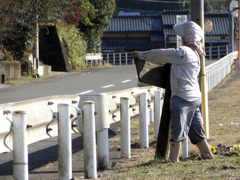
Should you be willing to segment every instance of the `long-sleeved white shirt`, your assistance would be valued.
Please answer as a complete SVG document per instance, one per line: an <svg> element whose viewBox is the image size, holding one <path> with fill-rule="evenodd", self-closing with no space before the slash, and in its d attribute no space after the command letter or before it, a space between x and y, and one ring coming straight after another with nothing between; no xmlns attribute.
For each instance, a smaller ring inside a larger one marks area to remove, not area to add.
<svg viewBox="0 0 240 180"><path fill-rule="evenodd" d="M188 101L193 101L201 97L201 94L198 81L198 77L200 70L200 58L197 52L191 48L187 46L182 46L178 49L158 49L142 52L138 52L138 57L139 59L155 63L161 65L165 65L163 64L168 63L172 64L171 68L170 85L171 83L172 96L175 95L180 97Z"/></svg>

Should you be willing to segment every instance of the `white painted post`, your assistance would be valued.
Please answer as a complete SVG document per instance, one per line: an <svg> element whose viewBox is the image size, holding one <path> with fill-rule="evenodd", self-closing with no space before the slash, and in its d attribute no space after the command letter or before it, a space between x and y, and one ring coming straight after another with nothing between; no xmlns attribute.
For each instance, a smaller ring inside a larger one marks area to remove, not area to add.
<svg viewBox="0 0 240 180"><path fill-rule="evenodd" d="M58 122L58 178L59 180L72 179L72 146L71 129L70 110L70 105L68 104L58 104L58 111L59 115Z"/></svg>
<svg viewBox="0 0 240 180"><path fill-rule="evenodd" d="M26 112L22 111L14 111L12 115L13 121L13 175L15 180L28 180L28 155L27 136L27 125Z"/></svg>
<svg viewBox="0 0 240 180"><path fill-rule="evenodd" d="M220 55L221 51L220 50L220 46L218 46L218 59L220 59Z"/></svg>
<svg viewBox="0 0 240 180"><path fill-rule="evenodd" d="M125 54L125 64L128 65L128 55L126 51Z"/></svg>
<svg viewBox="0 0 240 180"><path fill-rule="evenodd" d="M153 118L154 114L153 109L152 109L150 104L148 104L149 116L149 125L154 122L154 116Z"/></svg>
<svg viewBox="0 0 240 180"><path fill-rule="evenodd" d="M90 101L86 101L82 103L83 119L83 132L84 152L84 174L85 178L97 178L97 172L96 153L96 144L95 125L95 121L94 112L95 114L94 102Z"/></svg>
<svg viewBox="0 0 240 180"><path fill-rule="evenodd" d="M96 132L100 132L104 130L105 129L110 128L109 117L108 101L108 97L106 93L101 93L97 94L88 94L80 95L79 108L82 109L82 103L85 101L93 101L95 105L95 110L97 113L95 117L96 122L95 124L95 128Z"/></svg>
<svg viewBox="0 0 240 180"><path fill-rule="evenodd" d="M163 102L162 95L162 90L156 90L154 93L154 137L158 137L158 135L160 123L162 111Z"/></svg>
<svg viewBox="0 0 240 180"><path fill-rule="evenodd" d="M113 53L113 65L115 65L115 53Z"/></svg>
<svg viewBox="0 0 240 180"><path fill-rule="evenodd" d="M119 65L121 65L121 60L122 56L121 58L121 53L119 53Z"/></svg>
<svg viewBox="0 0 240 180"><path fill-rule="evenodd" d="M125 97L121 97L120 100L120 120L121 134L120 132L121 138L121 152L123 157L126 158L131 158L131 145L130 138L131 140L130 127L130 113L129 109L130 103L129 98Z"/></svg>
<svg viewBox="0 0 240 180"><path fill-rule="evenodd" d="M109 53L107 53L107 63L109 63Z"/></svg>
<svg viewBox="0 0 240 180"><path fill-rule="evenodd" d="M140 139L140 148L147 148L149 147L148 132L148 127L149 117L147 101L147 96L145 92L143 92L140 97L140 103L139 107L140 111L139 123Z"/></svg>
<svg viewBox="0 0 240 180"><path fill-rule="evenodd" d="M188 156L188 139L187 137L184 141L183 139L182 146L182 156L183 158L187 158Z"/></svg>
<svg viewBox="0 0 240 180"><path fill-rule="evenodd" d="M104 129L103 131L99 132L97 132L97 146L98 162L97 160L98 164L98 168L101 169L108 169L109 167L109 149L108 136L109 138L108 133L108 129Z"/></svg>
<svg viewBox="0 0 240 180"><path fill-rule="evenodd" d="M209 58L211 61L212 57L212 46L210 46L209 49L209 56L210 56Z"/></svg>
<svg viewBox="0 0 240 180"><path fill-rule="evenodd" d="M102 93L98 94L80 95L80 104L85 101L93 101L95 105L95 110L97 113L95 117L95 130L97 133L97 140L98 168L100 169L104 169L109 168L109 154L108 135L108 128L110 128L109 118L108 101L108 97L106 93ZM82 109L81 105L79 108Z"/></svg>

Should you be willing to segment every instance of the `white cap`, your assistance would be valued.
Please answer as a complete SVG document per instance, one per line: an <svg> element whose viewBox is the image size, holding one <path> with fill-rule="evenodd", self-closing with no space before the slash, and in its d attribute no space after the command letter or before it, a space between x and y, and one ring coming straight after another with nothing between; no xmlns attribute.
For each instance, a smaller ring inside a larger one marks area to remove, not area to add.
<svg viewBox="0 0 240 180"><path fill-rule="evenodd" d="M176 34L184 38L184 40L186 43L189 42L202 41L200 40L204 37L204 33L203 31L199 25L192 21L188 21L181 24L177 24L173 26L173 29Z"/></svg>

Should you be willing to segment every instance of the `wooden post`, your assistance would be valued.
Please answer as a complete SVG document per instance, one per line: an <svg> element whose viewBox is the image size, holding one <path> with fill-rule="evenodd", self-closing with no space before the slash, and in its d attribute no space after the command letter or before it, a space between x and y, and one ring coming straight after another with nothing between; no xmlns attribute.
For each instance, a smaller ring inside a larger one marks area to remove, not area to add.
<svg viewBox="0 0 240 180"><path fill-rule="evenodd" d="M160 123L158 136L157 143L156 151L155 156L156 159L164 159L166 158L168 153L170 128L171 121L170 108L170 104L171 92L170 83L165 90L165 93L163 106L161 119Z"/></svg>

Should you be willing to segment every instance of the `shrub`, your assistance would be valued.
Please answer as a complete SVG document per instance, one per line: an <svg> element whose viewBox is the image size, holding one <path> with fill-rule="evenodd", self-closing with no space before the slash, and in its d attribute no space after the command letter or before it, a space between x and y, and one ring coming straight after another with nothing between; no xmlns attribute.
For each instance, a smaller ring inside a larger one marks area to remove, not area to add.
<svg viewBox="0 0 240 180"><path fill-rule="evenodd" d="M70 63L72 67L72 69L77 69L77 68L86 66L85 63L86 44L87 43L83 40L82 35L77 28L73 25L63 22L58 24L57 25L57 29L58 35L60 40L64 42L66 47Z"/></svg>

